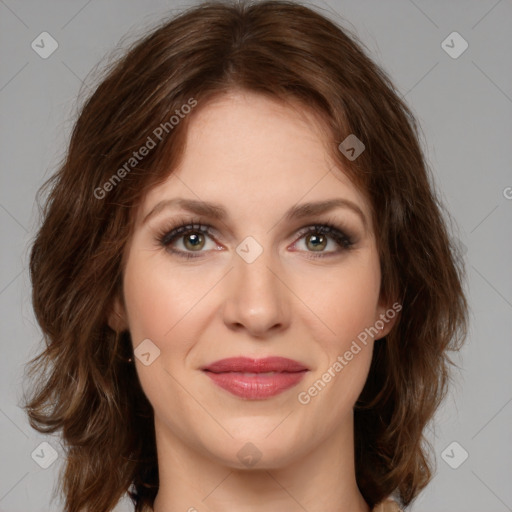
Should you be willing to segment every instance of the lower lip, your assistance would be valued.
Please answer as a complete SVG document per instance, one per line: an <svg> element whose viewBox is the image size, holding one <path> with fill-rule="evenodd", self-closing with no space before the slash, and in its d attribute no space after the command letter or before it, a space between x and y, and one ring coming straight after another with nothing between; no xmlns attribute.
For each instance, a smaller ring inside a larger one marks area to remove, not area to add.
<svg viewBox="0 0 512 512"><path fill-rule="evenodd" d="M303 378L306 372L304 371L291 373L287 372L278 372L272 375L264 375L260 374L250 375L246 375L237 372L215 373L208 371L204 372L219 386L237 396L247 399L265 399L276 395L298 384Z"/></svg>

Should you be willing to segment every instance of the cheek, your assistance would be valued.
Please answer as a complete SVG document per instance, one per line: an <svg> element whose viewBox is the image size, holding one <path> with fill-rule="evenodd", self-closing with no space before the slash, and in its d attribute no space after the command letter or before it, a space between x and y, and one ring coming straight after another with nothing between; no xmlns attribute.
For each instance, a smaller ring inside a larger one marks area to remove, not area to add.
<svg viewBox="0 0 512 512"><path fill-rule="evenodd" d="M140 361L136 361L137 372L142 387L149 400L157 410L178 409L183 406L183 400L187 400L187 396L182 396L179 391L180 387L173 376L181 380L179 376L187 353L193 344L195 322L199 309L195 307L203 294L203 284L195 287L190 285L194 275L175 268L154 252L133 250L126 264L123 282L124 299L128 325L134 350L144 340L149 339L160 350L153 363L146 366ZM165 389L174 389L173 393L164 393Z"/></svg>
<svg viewBox="0 0 512 512"><path fill-rule="evenodd" d="M373 340L370 328L375 325L380 289L380 267L376 254L369 251L366 258L353 259L350 265L340 266L339 271L331 274L330 279L325 276L313 280L311 274L303 276L301 285L302 293L307 299L307 304L316 315L308 317L317 325L315 338L322 354L318 359L318 366L305 387L301 388L317 406L334 421L338 421L340 415L351 408L357 399L366 381L371 362L373 350ZM303 396L304 401L308 401L308 396ZM316 330L310 325L310 331ZM316 286L310 287L314 281ZM306 289L311 290L305 295Z"/></svg>
<svg viewBox="0 0 512 512"><path fill-rule="evenodd" d="M173 332L177 331L187 322L189 315L194 314L194 309L207 290L207 284L204 279L198 279L197 274L189 269L177 268L160 256L155 254L145 255L142 250L139 254L135 253L128 261L125 269L124 284L124 295L129 327L135 345L138 338L153 338L161 343Z"/></svg>
<svg viewBox="0 0 512 512"><path fill-rule="evenodd" d="M380 265L375 253L371 251L366 251L359 256L347 261L346 265L340 264L339 268L330 270L316 269L302 274L297 289L306 306L314 313L324 327L324 331L329 333L328 342L335 349L340 350L363 330L375 322L378 305L380 288Z"/></svg>

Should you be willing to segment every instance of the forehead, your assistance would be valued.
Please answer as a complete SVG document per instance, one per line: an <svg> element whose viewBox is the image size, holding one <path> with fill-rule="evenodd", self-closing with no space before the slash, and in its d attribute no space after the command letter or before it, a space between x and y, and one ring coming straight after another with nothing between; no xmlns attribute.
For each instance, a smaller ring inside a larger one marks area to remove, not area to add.
<svg viewBox="0 0 512 512"><path fill-rule="evenodd" d="M145 217L156 203L174 197L182 197L202 201L217 202L240 217L259 215L286 209L293 204L341 197L360 205L361 210L367 210L368 205L364 197L356 188L338 162L333 162L328 150L329 135L319 116L297 103L289 105L259 94L247 92L230 92L198 106L188 127L184 155L178 167L172 171L166 181L150 190L145 199L141 213L141 219Z"/></svg>

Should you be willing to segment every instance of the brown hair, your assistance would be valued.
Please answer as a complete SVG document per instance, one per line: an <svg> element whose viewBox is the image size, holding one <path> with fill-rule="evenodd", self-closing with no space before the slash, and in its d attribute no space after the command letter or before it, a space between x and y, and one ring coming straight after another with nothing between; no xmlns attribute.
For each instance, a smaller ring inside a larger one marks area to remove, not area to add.
<svg viewBox="0 0 512 512"><path fill-rule="evenodd" d="M35 387L25 405L32 427L45 434L61 430L66 447L66 462L61 479L66 512L111 510L128 490L138 512L152 505L159 486L152 408L142 390L134 366L124 361L131 352L129 333L116 334L107 324L107 312L121 292L124 250L133 230L134 212L149 189L167 178L181 157L188 125L195 112L213 96L236 89L260 93L290 104L294 102L323 118L330 154L370 200L382 272L381 294L389 300L398 299L402 307L399 320L387 336L375 344L369 376L355 407L355 458L358 487L371 507L394 492L404 506L410 503L431 479L432 467L424 430L446 393L450 376L448 350L458 350L466 335L467 305L462 286L464 264L448 232L446 220L420 146L417 122L383 70L373 63L358 38L307 6L287 1L266 1L255 3L205 2L160 24L107 68L101 82L82 107L72 133L66 158L40 191L51 189L41 213L43 222L33 244L30 262L34 309L47 346L30 363L30 376L36 376ZM355 161L346 157L337 147L351 133L365 144L365 149ZM165 136L145 158L132 161L133 152L155 137L156 128L166 126ZM171 126L170 116L195 100L200 105Z"/></svg>

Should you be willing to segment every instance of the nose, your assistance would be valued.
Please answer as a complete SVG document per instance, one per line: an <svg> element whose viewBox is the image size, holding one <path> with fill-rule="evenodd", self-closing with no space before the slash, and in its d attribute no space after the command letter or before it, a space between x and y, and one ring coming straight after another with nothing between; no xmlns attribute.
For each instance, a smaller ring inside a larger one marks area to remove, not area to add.
<svg viewBox="0 0 512 512"><path fill-rule="evenodd" d="M233 270L229 274L228 290L223 309L223 316L224 322L229 329L241 332L245 330L249 335L259 338L267 338L287 328L290 316L289 305L290 292L285 283L278 266L272 260L271 251L265 251L254 261L250 263L235 254Z"/></svg>

